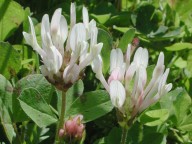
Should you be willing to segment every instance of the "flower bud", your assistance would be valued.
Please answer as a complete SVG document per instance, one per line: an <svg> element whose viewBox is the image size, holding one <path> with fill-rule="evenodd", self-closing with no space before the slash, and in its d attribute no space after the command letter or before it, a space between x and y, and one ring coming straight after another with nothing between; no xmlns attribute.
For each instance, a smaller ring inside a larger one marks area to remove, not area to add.
<svg viewBox="0 0 192 144"><path fill-rule="evenodd" d="M63 127L64 128L60 129L59 134L60 138L65 138L63 139L67 142L73 143L79 141L81 141L85 133L85 127L83 123L82 122L83 117L82 115L78 115L76 116L72 118L71 118L65 122Z"/></svg>
<svg viewBox="0 0 192 144"><path fill-rule="evenodd" d="M64 129L60 129L59 132L59 137L63 137L64 133Z"/></svg>
<svg viewBox="0 0 192 144"><path fill-rule="evenodd" d="M132 46L137 47L138 47L140 40L139 42L139 38L135 37L137 38L134 38L132 42Z"/></svg>

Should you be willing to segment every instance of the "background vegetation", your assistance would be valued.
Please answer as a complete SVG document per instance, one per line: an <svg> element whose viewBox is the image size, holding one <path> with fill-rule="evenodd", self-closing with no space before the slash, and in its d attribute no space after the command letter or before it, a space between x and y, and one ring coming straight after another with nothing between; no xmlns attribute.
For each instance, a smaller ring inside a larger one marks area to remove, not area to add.
<svg viewBox="0 0 192 144"><path fill-rule="evenodd" d="M165 55L165 65L170 68L170 72L168 82L173 82L173 90L161 99L161 101L149 108L141 115L130 129L128 135L127 143L134 144L140 143L145 144L161 144L192 143L192 109L191 105L192 87L192 4L192 0L88 0L76 0L77 22L82 21L82 8L84 4L88 8L90 19L95 19L100 30L99 31L98 41L103 42L104 46L101 53L104 63L103 73L108 77L110 50L113 48L120 47L125 52L128 43L132 42L133 38L137 37L139 40L139 46L147 48L150 54L150 64L156 63L160 51L163 51ZM32 0L28 1L24 0L0 0L0 103L0 119L1 123L0 128L0 143L53 143L55 135L55 123L58 119L57 115L60 108L60 93L50 84L46 80L40 73L39 68L41 61L37 54L27 45L23 38L22 31L29 32L29 27L28 16L32 17L35 27L38 40L40 44L40 24L42 16L47 13L51 16L56 8L62 7L62 12L69 24L70 16L70 7L71 1L67 0ZM85 115L86 131L87 135L85 141L86 144L103 144L101 143L115 144L119 143L121 132L116 119L116 114L105 91L102 91L103 88L92 72L90 67L85 70L86 76L83 80L78 81L67 93L68 98L67 103L68 107L68 111L66 115L82 113ZM101 112L97 108L98 105L105 105ZM40 106L37 113L33 108ZM36 101L40 101L39 105L35 105ZM47 116L41 116L43 112ZM26 97L30 94L33 97ZM79 107L78 111L74 107ZM36 97L38 92L39 98ZM79 98L80 95L84 95Z"/></svg>

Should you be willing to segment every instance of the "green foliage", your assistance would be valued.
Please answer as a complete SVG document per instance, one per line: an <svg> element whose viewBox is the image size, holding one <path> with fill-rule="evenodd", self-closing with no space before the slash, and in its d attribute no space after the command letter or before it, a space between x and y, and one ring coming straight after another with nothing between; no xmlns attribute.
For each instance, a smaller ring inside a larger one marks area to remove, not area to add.
<svg viewBox="0 0 192 144"><path fill-rule="evenodd" d="M113 107L111 103L109 95L108 96L107 92L100 90L96 91L84 93L81 97L80 95L73 103L66 113L66 117L73 116L73 115L82 114L84 117L84 121L87 122L94 120L106 114L111 111Z"/></svg>
<svg viewBox="0 0 192 144"><path fill-rule="evenodd" d="M19 26L23 21L24 19L24 11L21 5L20 5L14 1L10 0L1 0L0 5L0 41L2 41L9 37L9 36L13 34L13 33Z"/></svg>
<svg viewBox="0 0 192 144"><path fill-rule="evenodd" d="M128 31L124 33L124 34L120 40L119 45L118 47L122 49L123 52L127 52L126 51L128 44L130 44L132 41L135 35L135 30L133 29L129 29Z"/></svg>
<svg viewBox="0 0 192 144"><path fill-rule="evenodd" d="M8 139L10 143L12 142L16 135L12 122L11 116L12 110L12 96L13 88L11 84L4 76L0 75L0 112L1 112L0 114L1 124L3 127L4 131L7 136Z"/></svg>
<svg viewBox="0 0 192 144"><path fill-rule="evenodd" d="M148 126L157 126L163 124L167 119L169 115L168 110L166 109L160 109L158 110L153 110L147 111L142 114L140 118L140 122Z"/></svg>
<svg viewBox="0 0 192 144"><path fill-rule="evenodd" d="M102 42L103 43L103 47L101 53L101 54L103 61L103 72L105 75L108 71L110 64L110 52L112 48L112 39L109 33L101 29L99 29L98 38L98 42Z"/></svg>
<svg viewBox="0 0 192 144"><path fill-rule="evenodd" d="M26 114L40 127L45 127L51 124L56 122L57 120L57 119L54 113L51 108L47 103L42 96L36 89L32 88L27 88L23 90L18 98L20 103L21 107Z"/></svg>
<svg viewBox="0 0 192 144"><path fill-rule="evenodd" d="M19 122L21 122L29 119L27 115L28 115L27 112L23 112L25 111L25 108L20 106L18 99L18 97L20 97L22 92L25 91L25 93L29 93L28 92L24 90L27 89L34 92L33 96L34 95L35 97L35 93L39 93L37 94L40 95L40 100L44 102L41 103L47 103L44 105L48 105L50 102L52 97L53 89L52 85L49 83L47 81L41 74L37 74L33 75L30 75L26 77L25 77L16 83L13 94L13 117L14 121ZM30 97L32 97L24 94L22 94L24 98L25 96L26 98Z"/></svg>
<svg viewBox="0 0 192 144"><path fill-rule="evenodd" d="M6 78L10 79L11 77L15 77L19 70L21 65L20 56L18 52L11 46L11 44L4 42L0 42L0 53L2 54L0 58L0 73L4 75Z"/></svg>
<svg viewBox="0 0 192 144"><path fill-rule="evenodd" d="M176 43L170 46L166 47L166 50L171 51L178 51L188 49L192 49L192 44L190 43Z"/></svg>
<svg viewBox="0 0 192 144"><path fill-rule="evenodd" d="M170 68L170 72L168 81L172 83L175 89L170 92L166 95L158 102L141 113L138 118L134 120L134 124L129 127L127 140L127 144L146 144L151 143L155 144L178 143L192 143L192 51L192 13L191 9L192 5L192 0L169 0L165 1L159 0L109 0L105 1L101 0L96 0L84 1L76 0L77 22L82 21L82 8L84 4L89 10L89 17L97 22L99 29L97 41L103 43L101 54L103 62L103 72L106 79L108 78L110 62L110 53L113 48L121 48L125 54L127 46L136 36L139 40L139 46L147 48L150 56L149 65L156 63L160 50L165 53L165 66ZM70 0L64 2L61 0L56 1L46 0L39 1L33 0L29 1L21 0L0 0L0 120L1 124L0 133L0 143L53 143L55 136L55 129L61 109L62 97L61 91L53 87L39 71L39 67L42 63L40 58L24 40L22 34L23 31L30 32L29 26L28 15L32 18L35 28L39 45L41 45L40 29L42 16L47 13L51 17L56 8L62 7L62 12L70 25ZM83 114L86 125L87 136L85 142L97 144L118 144L121 138L122 131L117 123L116 114L112 111L113 107L111 103L109 95L95 78L89 66L85 71L84 79L73 84L66 92L66 99L65 120L77 114ZM152 76L154 65L147 67L147 84Z"/></svg>

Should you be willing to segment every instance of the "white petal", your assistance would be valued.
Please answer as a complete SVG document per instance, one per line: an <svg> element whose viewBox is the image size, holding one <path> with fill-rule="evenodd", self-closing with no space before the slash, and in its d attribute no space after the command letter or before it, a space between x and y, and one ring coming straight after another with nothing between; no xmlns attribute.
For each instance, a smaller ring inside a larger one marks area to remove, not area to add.
<svg viewBox="0 0 192 144"><path fill-rule="evenodd" d="M97 41L98 29L96 27L90 30L91 32L90 45L92 48L96 43L97 45Z"/></svg>
<svg viewBox="0 0 192 144"><path fill-rule="evenodd" d="M53 77L53 73L52 73L49 71L47 69L45 65L41 65L40 68L41 73L46 77L46 75L49 79L50 80L53 82L55 81Z"/></svg>
<svg viewBox="0 0 192 144"><path fill-rule="evenodd" d="M79 24L75 24L71 31L70 38L70 45L73 52L76 50L76 46L77 48L80 44L80 43L86 40L86 33L85 26L81 23L77 23Z"/></svg>
<svg viewBox="0 0 192 144"><path fill-rule="evenodd" d="M58 72L61 67L63 59L62 56L55 46L53 45L51 41L51 37L49 33L47 33L47 37L45 38L47 38L45 43L47 43L47 47L44 47L45 53L46 51L46 55L43 59L42 57L43 61L43 62L46 66L49 72L50 71L54 73L54 74L58 73Z"/></svg>
<svg viewBox="0 0 192 144"><path fill-rule="evenodd" d="M160 52L157 63L156 65L159 66L164 65L164 53L162 52Z"/></svg>
<svg viewBox="0 0 192 144"><path fill-rule="evenodd" d="M33 39L33 43L36 43L37 42L36 37L35 30L33 24L33 23L30 17L28 17L30 24L31 32Z"/></svg>
<svg viewBox="0 0 192 144"><path fill-rule="evenodd" d="M145 90L144 95L148 95L147 94L152 88L155 84L155 82L156 84L158 80L159 82L159 79L162 75L164 71L165 66L164 65L164 54L161 52L158 58L158 60L153 72L152 78L149 83Z"/></svg>
<svg viewBox="0 0 192 144"><path fill-rule="evenodd" d="M70 68L68 65L65 69L63 75L64 81L66 84L69 83L73 83L77 80L78 80L79 75L80 71L78 66L79 65L75 64Z"/></svg>
<svg viewBox="0 0 192 144"><path fill-rule="evenodd" d="M53 45L52 40L50 34L51 33L47 33L43 35L42 42L44 47L43 48L47 55L50 51L50 49Z"/></svg>
<svg viewBox="0 0 192 144"><path fill-rule="evenodd" d="M92 60L93 62L93 56L92 58L91 54L87 54L86 58L80 63L79 64L80 71L84 69L84 68L90 64L91 64Z"/></svg>
<svg viewBox="0 0 192 144"><path fill-rule="evenodd" d="M102 59L100 55L98 55L93 61L91 65L92 67L93 72L97 74L97 73L101 73L102 71L102 67L103 63Z"/></svg>
<svg viewBox="0 0 192 144"><path fill-rule="evenodd" d="M148 63L148 58L149 58L148 54L148 50L147 49L143 49L142 56L141 58L140 58L144 67L147 67Z"/></svg>
<svg viewBox="0 0 192 144"><path fill-rule="evenodd" d="M78 80L80 71L79 67L76 63L71 70L70 74L72 75L71 80L72 84L73 83Z"/></svg>
<svg viewBox="0 0 192 144"><path fill-rule="evenodd" d="M116 56L116 50L114 49L112 49L110 56L110 74L116 67L116 58L115 60Z"/></svg>
<svg viewBox="0 0 192 144"><path fill-rule="evenodd" d="M93 61L91 65L92 67L93 72L96 73L96 78L99 79L107 91L109 92L109 86L106 81L103 75L102 70L102 65L103 65L101 56L99 54Z"/></svg>
<svg viewBox="0 0 192 144"><path fill-rule="evenodd" d="M49 71L47 69L45 65L41 65L40 68L41 73L45 76L48 76L49 75Z"/></svg>
<svg viewBox="0 0 192 144"><path fill-rule="evenodd" d="M90 30L96 27L96 22L93 18L89 23L89 30Z"/></svg>
<svg viewBox="0 0 192 144"><path fill-rule="evenodd" d="M166 93L170 91L172 88L172 83L168 83L170 84L165 85L165 89Z"/></svg>
<svg viewBox="0 0 192 144"><path fill-rule="evenodd" d="M62 10L63 9L60 8L56 9L52 17L51 24L51 31L52 35L54 35L58 32L59 28L60 20L61 16L61 12Z"/></svg>
<svg viewBox="0 0 192 144"><path fill-rule="evenodd" d="M123 59L123 54L121 50L122 49L116 48L118 49L114 49L111 51L110 60L110 72L114 71L112 70L115 69L117 67L121 67L124 62Z"/></svg>
<svg viewBox="0 0 192 144"><path fill-rule="evenodd" d="M64 16L62 14L60 21L60 30L61 42L59 42L63 45L67 38L68 34L68 27L67 22Z"/></svg>
<svg viewBox="0 0 192 144"><path fill-rule="evenodd" d="M143 48L139 47L136 51L134 55L134 57L133 61L136 63L140 63L141 56L142 54Z"/></svg>
<svg viewBox="0 0 192 144"><path fill-rule="evenodd" d="M144 100L139 108L139 112L142 112L143 111L151 105L156 102L159 98L159 94L157 93L153 98L147 99Z"/></svg>
<svg viewBox="0 0 192 144"><path fill-rule="evenodd" d="M122 82L124 81L125 71L126 66L125 65L127 64L123 63L121 67L118 67L113 70L108 80L108 84L109 83L113 80L118 80Z"/></svg>
<svg viewBox="0 0 192 144"><path fill-rule="evenodd" d="M135 82L136 85L134 86L132 96L133 98L134 96L135 100L138 100L141 95L142 100L143 98L143 93L145 85L147 81L147 74L146 70L142 65L137 72L138 74L135 75L139 77L137 78L136 78L134 82Z"/></svg>
<svg viewBox="0 0 192 144"><path fill-rule="evenodd" d="M50 33L50 27L49 20L49 16L46 14L45 14L42 19L41 26L41 36L47 33Z"/></svg>
<svg viewBox="0 0 192 144"><path fill-rule="evenodd" d="M131 44L128 44L126 55L126 63L127 67L126 65L127 68L130 64L131 54Z"/></svg>
<svg viewBox="0 0 192 144"><path fill-rule="evenodd" d="M51 34L53 43L55 46L59 51L62 55L63 57L64 55L64 46L63 48L64 43L66 40L68 33L68 29L67 22L64 16L61 15L61 10L60 8L56 10L53 15L51 22Z"/></svg>
<svg viewBox="0 0 192 144"><path fill-rule="evenodd" d="M119 108L120 110L123 105L125 101L126 97L126 95L125 90L123 86L118 80L115 80L111 82L110 85L110 97L113 105L118 108Z"/></svg>
<svg viewBox="0 0 192 144"><path fill-rule="evenodd" d="M123 60L124 56L123 58L123 54L121 50L122 49L117 48L116 50L117 54L117 58L116 59L117 62L116 65L117 63L116 67L121 67L124 61Z"/></svg>
<svg viewBox="0 0 192 144"><path fill-rule="evenodd" d="M76 10L75 3L71 3L70 14L70 21L71 25L70 23L71 27L71 28L75 25L76 21Z"/></svg>
<svg viewBox="0 0 192 144"><path fill-rule="evenodd" d="M99 44L94 45L92 48L91 52L88 54L86 56L80 63L79 66L80 66L80 70L84 69L84 68L90 64L91 64L91 63L100 53L103 46L103 43L99 43Z"/></svg>
<svg viewBox="0 0 192 144"><path fill-rule="evenodd" d="M86 36L87 34L87 40L91 38L91 31L96 28L98 28L96 26L96 22L93 18L88 24L88 30L86 26L87 31Z"/></svg>
<svg viewBox="0 0 192 144"><path fill-rule="evenodd" d="M79 59L80 63L86 58L88 51L89 44L87 42L83 41L81 44L80 57L80 61Z"/></svg>
<svg viewBox="0 0 192 144"><path fill-rule="evenodd" d="M159 86L158 89L159 93L160 92L162 88L163 88L166 83L167 78L169 73L169 68L167 68L165 72L162 76L160 80Z"/></svg>
<svg viewBox="0 0 192 144"><path fill-rule="evenodd" d="M89 19L88 12L87 8L83 6L83 11L82 12L83 18L83 22L86 28L88 28Z"/></svg>
<svg viewBox="0 0 192 144"><path fill-rule="evenodd" d="M103 43L99 43L95 45L91 48L91 56L92 54L93 59L100 54L101 51L103 46Z"/></svg>
<svg viewBox="0 0 192 144"><path fill-rule="evenodd" d="M69 61L68 65L71 70L72 67L77 61L79 57L79 54L77 53L72 52L71 54L70 63Z"/></svg>
<svg viewBox="0 0 192 144"><path fill-rule="evenodd" d="M38 54L42 57L44 57L45 53L40 47L37 42L36 35L35 34L35 30L33 24L33 23L30 17L28 17L30 25L31 33L32 34L29 34L25 32L23 32L24 38L25 38L27 43L36 51L37 51Z"/></svg>
<svg viewBox="0 0 192 144"><path fill-rule="evenodd" d="M153 72L153 77L157 77L156 78L163 74L165 66L164 65L164 54L161 52L158 58L158 59L157 63Z"/></svg>
<svg viewBox="0 0 192 144"><path fill-rule="evenodd" d="M130 88L130 83L133 78L136 71L137 66L136 65L135 63L131 63L131 64L126 72L125 81L125 87L127 91L128 91L132 90Z"/></svg>
<svg viewBox="0 0 192 144"><path fill-rule="evenodd" d="M25 32L23 32L23 35L26 41L26 43L30 45L31 46L33 46L33 40L31 39L33 39L32 35Z"/></svg>
<svg viewBox="0 0 192 144"><path fill-rule="evenodd" d="M72 66L68 65L64 70L63 75L63 77L65 84L69 82L70 78L69 75L69 71L71 68L70 67ZM70 68L70 69L69 70L69 68Z"/></svg>
<svg viewBox="0 0 192 144"><path fill-rule="evenodd" d="M50 31L49 18L47 14L45 14L42 19L41 26L41 32L42 46L43 49L48 49L48 48L50 44L51 43L53 43L50 41L52 40L48 38L47 35L50 35ZM49 40L50 42L48 42Z"/></svg>
<svg viewBox="0 0 192 144"><path fill-rule="evenodd" d="M138 67L141 65L144 65L142 66L147 67L148 63L148 53L147 49L144 49L140 47L140 49L139 47L135 53L133 62L134 60L135 64L136 62Z"/></svg>
<svg viewBox="0 0 192 144"><path fill-rule="evenodd" d="M111 82L111 81L116 80L122 81L119 79L117 78L119 78L120 68L117 68L113 70L110 75L108 79L108 84L112 83Z"/></svg>

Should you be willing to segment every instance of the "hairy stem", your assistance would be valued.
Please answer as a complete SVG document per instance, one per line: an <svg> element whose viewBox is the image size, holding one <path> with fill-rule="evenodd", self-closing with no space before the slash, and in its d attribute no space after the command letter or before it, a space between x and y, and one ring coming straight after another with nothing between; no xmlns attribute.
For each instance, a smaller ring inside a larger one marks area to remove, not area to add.
<svg viewBox="0 0 192 144"><path fill-rule="evenodd" d="M125 126L124 128L123 126L122 131L121 144L126 144L126 142L128 130Z"/></svg>
<svg viewBox="0 0 192 144"><path fill-rule="evenodd" d="M55 141L55 143L59 143L60 139L59 138L59 131L61 127L62 129L64 122L65 109L66 105L66 92L64 91L62 91L62 102L60 115L59 120L57 127Z"/></svg>

